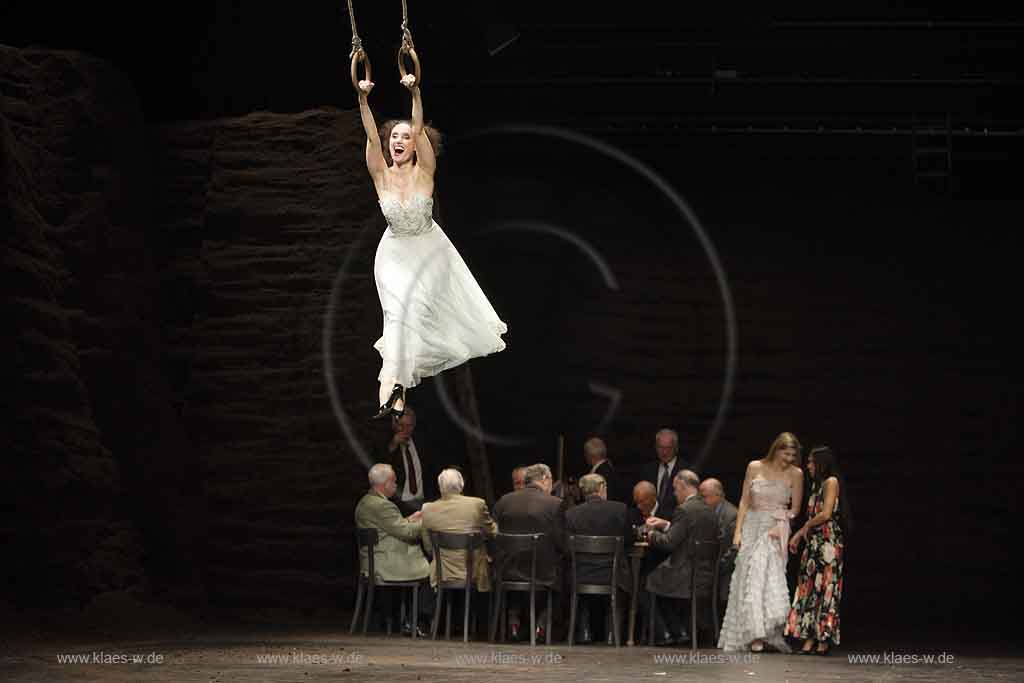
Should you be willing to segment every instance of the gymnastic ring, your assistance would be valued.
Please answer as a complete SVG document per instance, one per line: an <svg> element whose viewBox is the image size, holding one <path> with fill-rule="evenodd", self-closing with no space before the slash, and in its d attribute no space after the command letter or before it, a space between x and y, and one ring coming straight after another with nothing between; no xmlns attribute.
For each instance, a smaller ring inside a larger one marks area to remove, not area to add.
<svg viewBox="0 0 1024 683"><path fill-rule="evenodd" d="M359 49L353 53L351 57L350 70L351 78L353 86L358 93L362 92L359 86L358 69L358 65L361 61L364 65L365 73L365 80L372 81L372 71L369 57L363 49Z"/></svg>
<svg viewBox="0 0 1024 683"><path fill-rule="evenodd" d="M415 48L402 45L398 51L397 60L400 73L403 79L408 74L404 62L404 55L408 54L412 60L415 80L414 86L421 86L421 66Z"/></svg>

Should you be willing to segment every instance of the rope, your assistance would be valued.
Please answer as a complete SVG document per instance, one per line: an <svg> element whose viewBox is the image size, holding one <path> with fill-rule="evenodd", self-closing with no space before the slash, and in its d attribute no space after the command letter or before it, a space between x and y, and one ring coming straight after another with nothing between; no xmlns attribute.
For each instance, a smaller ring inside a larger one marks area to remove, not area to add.
<svg viewBox="0 0 1024 683"><path fill-rule="evenodd" d="M349 57L351 59L360 52L363 52L363 48L362 43L357 31L356 22L354 12L353 4L352 0L347 0L348 8L350 19L352 38L352 45Z"/></svg>
<svg viewBox="0 0 1024 683"><path fill-rule="evenodd" d="M415 48L411 32L408 27L408 19L407 0L402 0L402 4L403 18L401 26L402 32L402 41L401 48L404 53Z"/></svg>

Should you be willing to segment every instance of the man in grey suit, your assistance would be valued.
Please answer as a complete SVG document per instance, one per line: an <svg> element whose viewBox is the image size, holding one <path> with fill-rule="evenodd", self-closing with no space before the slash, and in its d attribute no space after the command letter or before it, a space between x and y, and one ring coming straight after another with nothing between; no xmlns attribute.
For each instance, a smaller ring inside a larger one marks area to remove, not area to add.
<svg viewBox="0 0 1024 683"><path fill-rule="evenodd" d="M690 638L680 617L689 611L683 603L691 598L691 574L696 571L696 588L699 593L710 592L715 566L692 567L690 556L694 540L717 540L719 533L718 520L698 494L699 478L691 470L682 470L672 479L677 505L671 522L655 517L649 517L646 523L651 530L648 541L652 547L666 551L671 554L647 576L646 589L657 595L659 611L670 634L663 644L688 642Z"/></svg>
<svg viewBox="0 0 1024 683"><path fill-rule="evenodd" d="M622 552L617 564L618 572L615 581L624 598L631 590L631 581L626 562L633 540L627 507L623 502L608 500L607 483L601 475L593 473L582 476L579 483L581 493L586 497L585 502L566 511L566 529L568 535L593 536L616 536L620 538ZM587 554L582 554L576 557L576 580L581 583L612 584L611 563ZM591 627L591 607L596 606L595 615L605 616L604 603L603 596L581 595L576 640L581 644L592 642ZM612 621L607 618L608 628L601 631L610 634ZM602 619L598 622L604 624L606 620ZM626 604L624 599L618 604Z"/></svg>
<svg viewBox="0 0 1024 683"><path fill-rule="evenodd" d="M700 483L699 492L704 501L713 512L718 520L720 532L720 538L727 546L719 566L719 602L727 602L729 593L732 572L734 568L736 553L736 549L731 543L735 530L737 517L737 508L724 497L724 490L720 481L714 478L709 478Z"/></svg>
<svg viewBox="0 0 1024 683"><path fill-rule="evenodd" d="M562 560L566 553L565 517L564 500L552 495L553 479L550 468L546 464L538 463L527 467L524 475L525 485L523 489L510 492L499 499L494 508L494 516L500 532L510 534L525 534L540 533L545 534L537 546L537 580L553 586L556 591L560 588ZM497 561L505 563L505 580L529 581L532 560L528 555L522 554L511 558L499 557ZM523 596L519 592L510 596L509 621L513 641L519 636L519 610L513 605ZM546 614L541 614L538 624L538 641L545 635L540 624L546 621Z"/></svg>

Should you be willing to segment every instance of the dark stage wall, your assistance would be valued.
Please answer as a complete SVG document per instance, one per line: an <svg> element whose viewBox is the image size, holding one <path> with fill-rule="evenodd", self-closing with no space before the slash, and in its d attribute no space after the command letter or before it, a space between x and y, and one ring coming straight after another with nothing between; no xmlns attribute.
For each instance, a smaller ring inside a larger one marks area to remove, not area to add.
<svg viewBox="0 0 1024 683"><path fill-rule="evenodd" d="M7 608L75 607L120 590L184 609L258 607L327 611L352 603L351 513L366 481L353 442L368 447L388 431L364 419L374 409L380 315L372 280L373 249L384 226L362 164L363 139L356 112L332 108L160 124L147 123L134 86L109 64L82 54L0 48L0 149L2 153L7 380L4 428L5 545L18 550L4 568ZM1004 589L1016 571L1006 530L1021 511L1015 493L1022 466L1012 457L1017 413L1014 272L1020 199L1000 188L998 168L953 199L912 188L904 140L859 142L675 133L642 146L609 138L662 177L697 216L721 259L735 314L738 348L734 391L700 471L721 478L735 502L746 461L761 455L778 432L792 429L807 446L829 442L842 457L856 529L850 539L843 628L849 633L995 631L1020 602ZM553 459L557 434L566 434L568 472L581 472L581 440L600 428L620 469L628 475L653 457L653 431L665 425L681 430L684 452L694 458L707 437L723 392L726 320L718 281L691 227L649 177L584 145L505 131L466 136L477 121L452 131L439 180L440 219L510 328L507 352L472 364L484 427L527 443L488 446L497 490L504 492L513 463ZM413 395L445 461L462 461L465 445L428 381ZM345 437L329 399L328 380L351 420L355 442ZM325 377L324 317L329 314L333 373ZM609 414L609 389L621 399Z"/></svg>

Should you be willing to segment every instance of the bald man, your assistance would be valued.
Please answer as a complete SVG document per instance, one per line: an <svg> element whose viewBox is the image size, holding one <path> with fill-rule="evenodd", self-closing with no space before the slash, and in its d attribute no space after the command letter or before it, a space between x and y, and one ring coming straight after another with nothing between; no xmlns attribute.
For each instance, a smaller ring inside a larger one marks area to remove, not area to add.
<svg viewBox="0 0 1024 683"><path fill-rule="evenodd" d="M637 483L633 489L633 506L629 508L631 525L646 530L646 520L652 517L658 502L656 486L651 482L645 480ZM639 586L640 595L636 597L639 608L638 614L640 623L647 623L647 611L650 603L646 593L645 586L647 576L663 561L670 556L667 551L652 546L648 546L641 561L639 572L640 579ZM659 640L664 641L670 637L660 616L656 616L656 630Z"/></svg>
<svg viewBox="0 0 1024 683"><path fill-rule="evenodd" d="M632 496L634 505L630 509L630 514L631 524L638 526L643 526L647 518L652 514L657 502L657 492L655 486L650 482L645 480L639 482L634 486Z"/></svg>
<svg viewBox="0 0 1024 683"><path fill-rule="evenodd" d="M724 497L724 490L720 481L714 478L707 478L699 485L699 494L714 513L718 521L722 538L727 541L732 539L734 534L737 520L737 508ZM719 570L719 600L725 603L728 599L731 577L735 561L736 549L731 544L722 558Z"/></svg>

